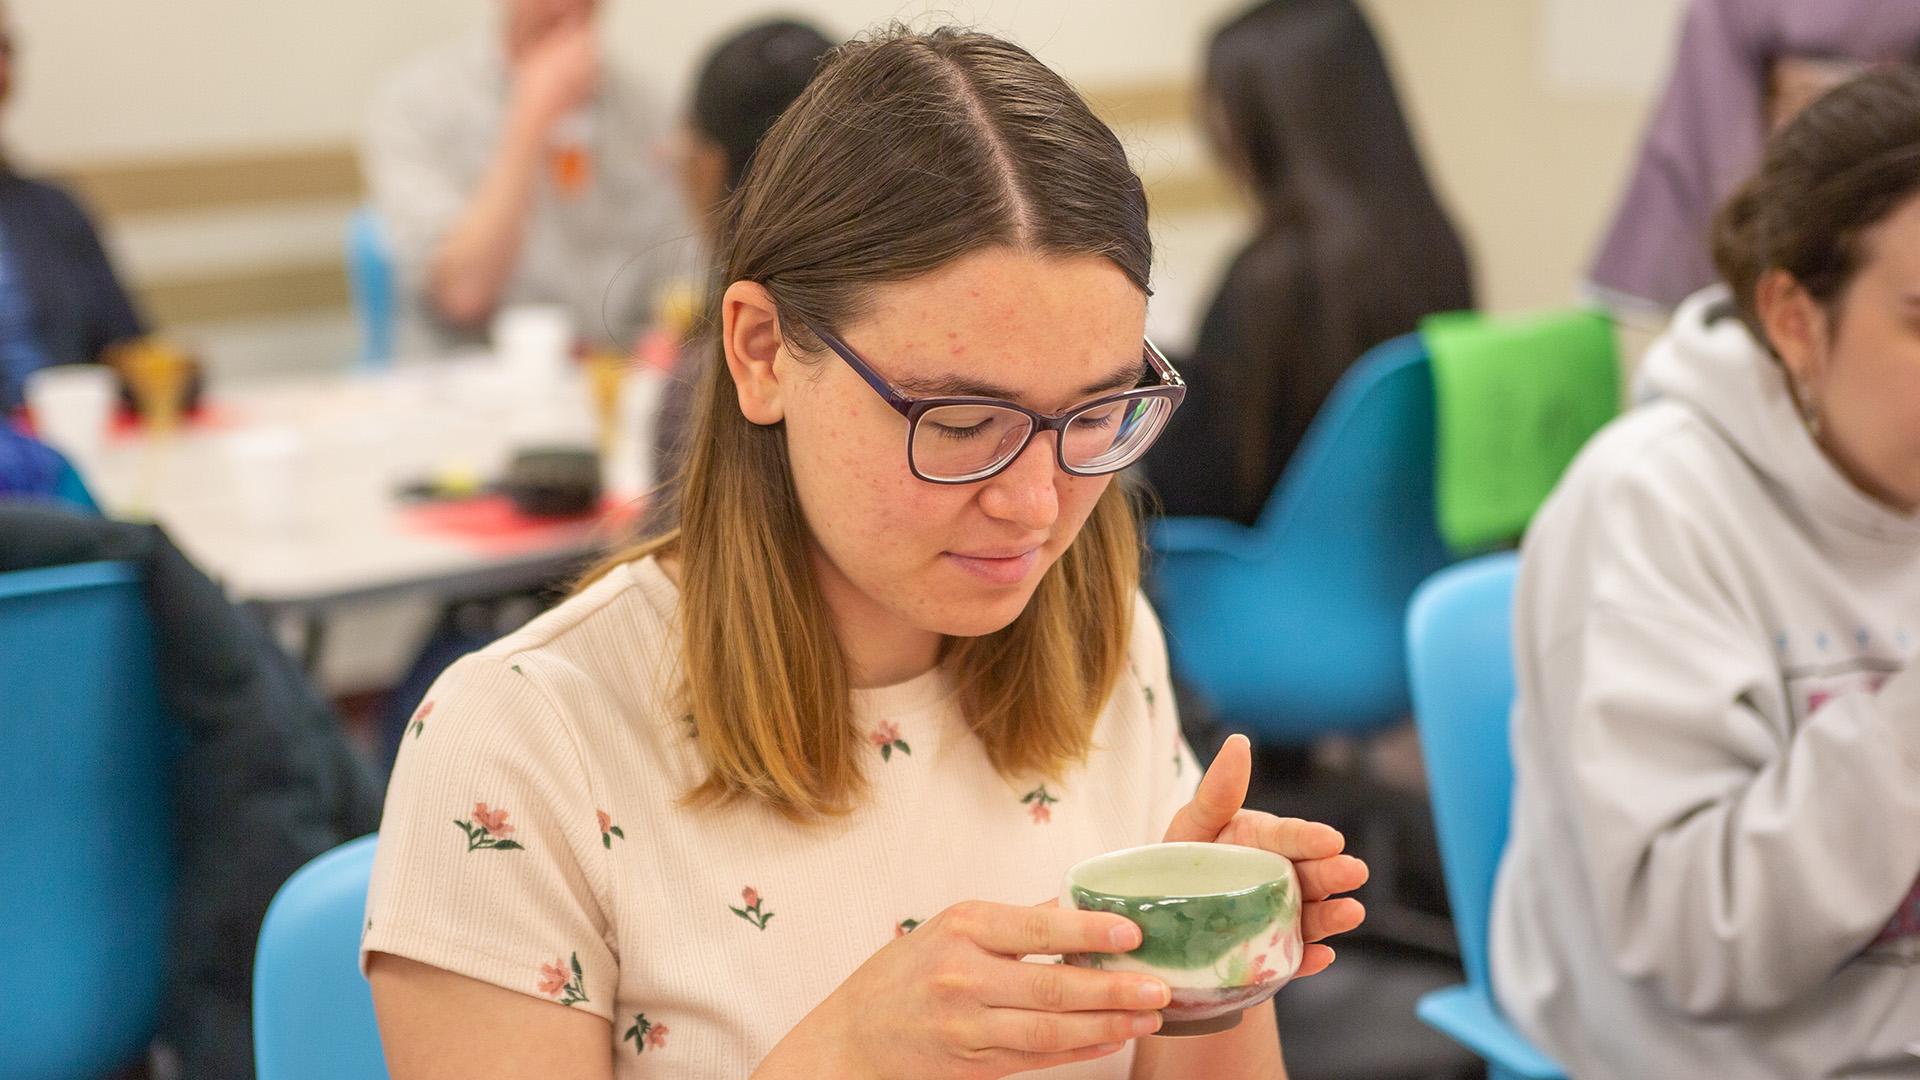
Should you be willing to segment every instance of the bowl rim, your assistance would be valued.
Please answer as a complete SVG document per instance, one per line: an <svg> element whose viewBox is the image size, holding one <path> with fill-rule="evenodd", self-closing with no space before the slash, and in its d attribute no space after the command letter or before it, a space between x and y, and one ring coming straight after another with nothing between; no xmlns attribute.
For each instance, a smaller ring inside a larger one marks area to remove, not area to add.
<svg viewBox="0 0 1920 1080"><path fill-rule="evenodd" d="M1074 863L1063 873L1063 897L1070 896L1076 888L1091 896L1120 901L1184 900L1238 897L1269 888L1283 881L1291 881L1297 890L1297 873L1291 859L1263 848L1210 842L1176 841L1133 846L1092 856ZM1282 869L1276 876L1241 889L1207 892L1128 894L1093 889L1076 882L1076 875L1090 864L1172 847L1215 849L1252 853L1264 857L1278 860Z"/></svg>

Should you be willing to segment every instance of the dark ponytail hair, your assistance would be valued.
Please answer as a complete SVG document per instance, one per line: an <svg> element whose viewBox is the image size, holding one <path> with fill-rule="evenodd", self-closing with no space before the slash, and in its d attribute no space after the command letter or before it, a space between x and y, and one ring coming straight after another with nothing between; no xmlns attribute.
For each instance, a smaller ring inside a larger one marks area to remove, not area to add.
<svg viewBox="0 0 1920 1080"><path fill-rule="evenodd" d="M1756 287L1768 270L1783 269L1829 312L1835 311L1862 265L1864 236L1910 197L1920 193L1920 69L1900 65L1872 70L1824 94L1768 140L1758 171L1730 197L1717 215L1712 234L1714 261L1740 315L1758 341L1767 342L1756 308Z"/></svg>

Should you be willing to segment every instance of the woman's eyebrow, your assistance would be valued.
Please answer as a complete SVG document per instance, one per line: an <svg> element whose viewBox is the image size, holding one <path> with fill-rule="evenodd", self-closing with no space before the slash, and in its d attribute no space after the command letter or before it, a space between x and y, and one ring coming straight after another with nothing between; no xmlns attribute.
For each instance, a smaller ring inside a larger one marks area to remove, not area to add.
<svg viewBox="0 0 1920 1080"><path fill-rule="evenodd" d="M1018 390L960 374L900 378L894 384L899 391L915 397L949 396L986 397L1012 401L1020 396ZM1078 390L1075 397L1084 398L1111 391L1131 388L1138 385L1146 374L1147 364L1143 356L1136 362Z"/></svg>

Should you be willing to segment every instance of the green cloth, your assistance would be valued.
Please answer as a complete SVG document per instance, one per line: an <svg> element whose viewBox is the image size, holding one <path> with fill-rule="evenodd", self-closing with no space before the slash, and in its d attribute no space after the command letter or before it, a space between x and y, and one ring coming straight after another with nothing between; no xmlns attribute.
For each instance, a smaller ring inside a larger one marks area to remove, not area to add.
<svg viewBox="0 0 1920 1080"><path fill-rule="evenodd" d="M1472 313L1449 313L1424 319L1420 331L1430 357L1435 390L1436 444L1436 506L1441 536L1458 553L1517 539L1584 442L1620 411L1620 380L1612 324L1603 313L1563 310L1525 316L1491 318Z"/></svg>

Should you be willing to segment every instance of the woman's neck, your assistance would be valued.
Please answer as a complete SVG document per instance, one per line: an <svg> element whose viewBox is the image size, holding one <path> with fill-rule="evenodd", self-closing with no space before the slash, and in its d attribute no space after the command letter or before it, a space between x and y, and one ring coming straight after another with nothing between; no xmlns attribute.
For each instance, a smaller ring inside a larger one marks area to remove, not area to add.
<svg viewBox="0 0 1920 1080"><path fill-rule="evenodd" d="M857 690L895 685L923 674L937 665L943 641L942 635L906 623L857 588L817 549L814 555L817 579L846 663L850 685Z"/></svg>

